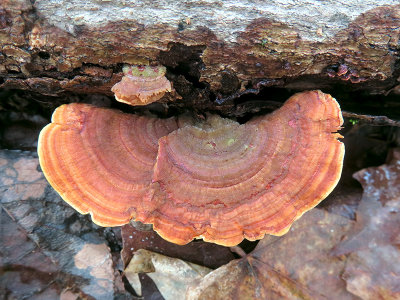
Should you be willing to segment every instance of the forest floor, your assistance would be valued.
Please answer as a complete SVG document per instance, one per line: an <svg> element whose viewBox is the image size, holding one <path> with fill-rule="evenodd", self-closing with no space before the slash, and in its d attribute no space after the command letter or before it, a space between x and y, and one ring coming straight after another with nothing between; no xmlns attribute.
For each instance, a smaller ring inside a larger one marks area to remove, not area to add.
<svg viewBox="0 0 400 300"><path fill-rule="evenodd" d="M319 205L296 222L288 233L281 237L268 236L257 242L244 241L237 247L224 247L198 240L181 247L165 241L148 226L129 224L122 227L102 228L91 222L90 216L81 215L63 201L47 182L40 168L36 151L38 133L50 120L51 112L58 103L27 100L23 94L13 91L0 91L0 192L1 206L0 251L2 258L0 265L0 298L5 299L139 299L181 299L184 294L191 299L222 299L236 294L237 298L300 299L400 299L400 127L384 120L352 117L348 113L341 133L346 150L342 177L335 190ZM110 107L111 99L103 96L81 96L67 100L92 103ZM393 112L386 114L393 119Z"/></svg>

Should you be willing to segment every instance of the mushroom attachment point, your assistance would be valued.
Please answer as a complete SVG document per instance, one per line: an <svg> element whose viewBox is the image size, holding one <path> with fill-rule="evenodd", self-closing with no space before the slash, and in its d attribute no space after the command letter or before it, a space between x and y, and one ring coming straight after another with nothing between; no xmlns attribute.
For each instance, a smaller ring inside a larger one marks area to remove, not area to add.
<svg viewBox="0 0 400 300"><path fill-rule="evenodd" d="M150 185L158 147L158 139L178 128L176 118L160 119L122 113L120 111L103 108L97 108L91 105L75 103L59 106L53 114L51 123L42 130L39 137L38 150L40 165L48 181L64 200L82 214L91 213L93 222L101 226L116 226L125 224L135 217L137 209L145 211L149 209L141 204L142 197L151 197Z"/></svg>
<svg viewBox="0 0 400 300"><path fill-rule="evenodd" d="M162 98L166 92L171 92L171 83L165 76L166 68L162 66L130 65L132 66L126 65L123 68L124 77L123 75L122 80L114 85L111 90L114 92L116 100L131 105L146 105Z"/></svg>
<svg viewBox="0 0 400 300"><path fill-rule="evenodd" d="M160 139L157 160L154 168L153 183L158 204L156 209L149 215L138 215L139 220L153 224L153 228L165 239L178 244L186 244L194 238L202 238L207 241L227 246L237 245L245 238L249 240L261 239L265 234L282 235L288 231L293 222L324 199L335 187L341 175L344 152L344 145L337 139L341 137L336 131L340 129L343 121L338 103L331 96L318 91L311 91L294 95L278 110L269 115L257 118L243 125L217 116L211 116L202 124L181 128Z"/></svg>
<svg viewBox="0 0 400 300"><path fill-rule="evenodd" d="M39 137L38 150L41 167L48 181L65 200L81 213L91 213L94 223L104 226L115 226L128 223L131 218L151 225L164 239L179 244L185 244L196 238L227 246L237 245L245 238L249 240L261 239L265 234L282 235L288 231L293 222L324 199L335 187L341 175L345 146L337 139L341 137L338 132L343 122L339 105L331 96L318 91L310 91L294 95L279 109L269 115L256 118L244 124L212 115L199 123L185 118L158 119L126 114L118 111L81 104L63 105L54 112L52 122L43 129Z"/></svg>

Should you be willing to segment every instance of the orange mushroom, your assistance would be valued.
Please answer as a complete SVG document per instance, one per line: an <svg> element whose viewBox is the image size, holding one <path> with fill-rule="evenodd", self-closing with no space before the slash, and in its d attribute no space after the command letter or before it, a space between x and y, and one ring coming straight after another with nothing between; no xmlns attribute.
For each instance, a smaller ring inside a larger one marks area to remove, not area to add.
<svg viewBox="0 0 400 300"><path fill-rule="evenodd" d="M82 214L90 213L94 223L103 226L116 226L128 223L132 217L134 218L138 209L147 210L141 203L141 199L151 192L149 188L151 180L158 147L158 139L177 128L176 118L166 119L160 119L126 114L116 110L95 107L90 105L74 103L58 107L52 117L52 123L46 126L40 133L38 145L38 152L41 167L48 181L64 200Z"/></svg>
<svg viewBox="0 0 400 300"><path fill-rule="evenodd" d="M44 128L40 135L38 149L41 166L48 180L66 201L82 213L91 213L95 223L105 226L113 226L127 223L131 218L154 225L154 229L165 239L178 244L185 244L196 238L228 246L236 245L246 238L250 240L260 239L266 234L281 235L287 232L293 222L324 199L335 187L340 177L344 153L344 145L337 139L341 137L336 131L340 129L343 121L338 103L330 96L317 90L294 95L280 109L269 115L257 118L243 125L231 120L211 115L203 122L193 126L193 121L185 119L179 122L175 119L161 120L125 114L118 111L103 109L81 104L64 105L57 109L53 116L53 123Z"/></svg>
<svg viewBox="0 0 400 300"><path fill-rule="evenodd" d="M171 84L165 76L166 68L162 66L153 66L135 65L129 66L127 65L123 67L124 75L121 81L114 85L111 90L114 92L116 100L131 105L146 105L162 98L166 92L171 92Z"/></svg>
<svg viewBox="0 0 400 300"><path fill-rule="evenodd" d="M270 115L258 118L244 125L215 116L210 116L206 122L197 126L188 126L175 131L160 139L157 160L154 170L153 180L156 193L152 200L157 203L157 209L149 214L138 213L137 218L143 222L152 223L155 229L163 238L178 244L186 244L195 237L226 246L238 245L244 238L251 240L261 239L265 234L282 235L288 231L292 223L307 211L314 207L330 193L336 185L340 177L344 153L344 145L336 139L342 136L335 132L340 129L343 122L339 106L331 96L318 91L313 91L293 95L284 106Z"/></svg>

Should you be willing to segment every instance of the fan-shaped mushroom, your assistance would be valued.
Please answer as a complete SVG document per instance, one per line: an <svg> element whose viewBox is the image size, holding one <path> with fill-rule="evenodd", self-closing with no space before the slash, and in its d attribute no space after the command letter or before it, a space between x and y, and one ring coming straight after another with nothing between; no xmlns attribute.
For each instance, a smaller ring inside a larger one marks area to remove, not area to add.
<svg viewBox="0 0 400 300"><path fill-rule="evenodd" d="M113 226L127 223L131 218L154 225L154 229L164 238L178 244L184 244L196 238L228 246L239 244L245 238L252 240L261 239L265 234L282 235L288 231L292 223L304 213L315 206L329 194L338 182L341 172L345 146L338 140L341 134L335 133L341 126L343 122L339 106L331 96L317 90L294 95L280 109L269 115L257 118L243 125L234 121L211 115L202 123L195 125L189 119L178 123L176 119L158 120L80 104L63 105L53 114L53 123L44 128L40 136L38 151L42 168L49 181L65 200L82 213L91 212L95 223L105 226Z"/></svg>
<svg viewBox="0 0 400 300"><path fill-rule="evenodd" d="M52 117L52 123L46 126L40 133L38 145L38 151L41 167L47 179L53 187L62 197L68 203L82 214L91 213L93 221L97 224L103 226L114 226L126 224L136 213L137 209L149 210L141 204L141 199L151 192L149 188L158 147L158 139L176 129L177 125L176 119L160 119L126 114L116 110L95 107L90 105L74 103L58 107Z"/></svg>
<svg viewBox="0 0 400 300"><path fill-rule="evenodd" d="M258 118L244 125L214 116L201 125L181 128L160 139L157 160L154 170L153 181L157 191L152 201L157 201L158 208L149 215L138 215L139 219L145 222L153 223L155 230L166 239L175 243L184 244L196 237L201 237L205 240L228 246L239 244L245 238L252 240L261 239L265 234L282 235L288 231L292 223L304 213L314 207L332 191L340 177L344 152L344 145L336 139L341 136L336 132L342 124L341 112L336 101L330 96L318 91L313 91L295 95L288 100L284 106L270 115Z"/></svg>
<svg viewBox="0 0 400 300"><path fill-rule="evenodd" d="M121 81L116 84L112 87L112 91L114 92L116 100L131 105L145 105L156 101L163 97L166 92L171 92L171 84L165 76L166 68L162 66L156 66L134 65L130 66L126 65L123 68L124 75Z"/></svg>

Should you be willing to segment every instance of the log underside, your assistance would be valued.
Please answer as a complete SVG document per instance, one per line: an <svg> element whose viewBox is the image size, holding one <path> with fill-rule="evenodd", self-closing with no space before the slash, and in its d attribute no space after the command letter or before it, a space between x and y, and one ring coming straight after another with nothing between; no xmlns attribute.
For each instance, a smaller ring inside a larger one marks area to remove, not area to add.
<svg viewBox="0 0 400 300"><path fill-rule="evenodd" d="M216 109L228 115L236 113L231 109L232 101L246 94L255 94L268 87L284 88L294 90L319 89L328 91L339 86L349 92L363 91L369 94L400 94L399 78L400 73L399 63L400 5L388 5L370 9L348 22L346 27L332 30L337 24L329 20L322 20L322 26L305 33L302 27L289 19L284 22L269 18L269 14L259 14L242 26L242 30L230 35L237 24L227 22L225 30L197 18L184 13L178 22L174 19L167 21L144 24L140 14L132 15L92 26L80 21L79 17L71 18L71 28L62 27L49 16L57 3L61 5L64 1L37 1L33 4L28 0L4 0L0 12L0 88L24 90L48 96L59 96L67 93L82 94L98 94L112 96L111 87L122 78L122 64L146 64L158 63L167 67L167 75L180 99L175 100L176 94L167 94L161 101L180 107L188 107L198 109ZM200 5L207 9L218 4L206 1ZM108 1L96 1L103 5ZM250 112L252 108L246 108L245 112ZM182 1L187 5L192 1Z"/></svg>

